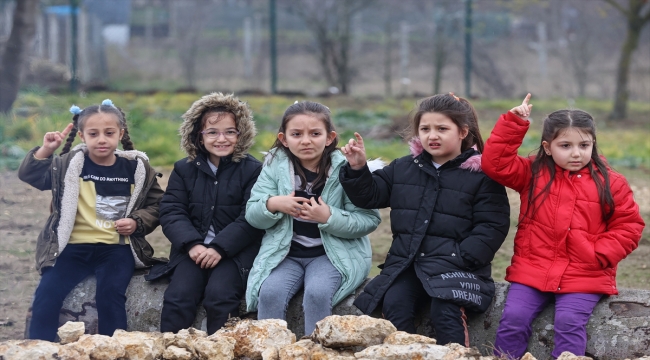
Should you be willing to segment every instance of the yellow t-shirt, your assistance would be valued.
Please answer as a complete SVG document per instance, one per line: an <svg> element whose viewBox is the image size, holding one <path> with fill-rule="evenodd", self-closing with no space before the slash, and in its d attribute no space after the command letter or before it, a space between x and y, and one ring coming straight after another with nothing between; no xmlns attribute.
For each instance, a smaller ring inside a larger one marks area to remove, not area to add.
<svg viewBox="0 0 650 360"><path fill-rule="evenodd" d="M96 164L86 156L83 169L79 179L79 193L77 209L74 226L68 244L90 243L121 244L129 244L129 237L118 234L115 227L115 220L123 218L130 200L134 185L134 172L137 165L136 161L116 156L116 163L110 166L102 166Z"/></svg>

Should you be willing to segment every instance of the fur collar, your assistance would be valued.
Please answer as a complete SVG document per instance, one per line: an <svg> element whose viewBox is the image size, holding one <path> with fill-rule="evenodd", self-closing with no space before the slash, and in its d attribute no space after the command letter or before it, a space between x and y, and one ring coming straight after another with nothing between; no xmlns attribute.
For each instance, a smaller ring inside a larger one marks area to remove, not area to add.
<svg viewBox="0 0 650 360"><path fill-rule="evenodd" d="M461 169L465 169L474 172L482 172L481 161L481 154L477 152L476 154L471 156L463 162L460 166ZM413 136L409 141L409 148L412 156L415 157L419 156L424 150L421 142L418 136ZM471 147L477 150L476 146Z"/></svg>

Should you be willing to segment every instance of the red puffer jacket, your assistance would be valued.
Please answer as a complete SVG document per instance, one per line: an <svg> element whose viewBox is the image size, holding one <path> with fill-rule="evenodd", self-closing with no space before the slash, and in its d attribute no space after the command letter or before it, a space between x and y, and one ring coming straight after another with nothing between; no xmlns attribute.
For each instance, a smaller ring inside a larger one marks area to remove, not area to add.
<svg viewBox="0 0 650 360"><path fill-rule="evenodd" d="M514 253L511 264L506 270L506 280L523 284L545 292L562 293L599 293L611 295L618 294L615 281L617 264L637 247L645 225L626 179L616 172L609 171L611 190L615 205L615 212L607 222L603 221L596 185L587 167L573 174L556 165L556 174L547 197L542 199L531 220L532 208L527 217L528 195L532 173L531 168L533 159L518 156L517 152L529 127L529 122L509 112L499 119L486 143L482 159L482 170L494 180L520 193L521 205L518 228L514 242ZM536 184L534 194L538 194L549 181L550 173L543 170Z"/></svg>

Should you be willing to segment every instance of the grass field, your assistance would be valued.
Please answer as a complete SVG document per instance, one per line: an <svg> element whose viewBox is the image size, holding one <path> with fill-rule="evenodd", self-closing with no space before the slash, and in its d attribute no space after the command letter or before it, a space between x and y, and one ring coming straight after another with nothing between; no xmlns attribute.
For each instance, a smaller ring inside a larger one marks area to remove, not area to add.
<svg viewBox="0 0 650 360"><path fill-rule="evenodd" d="M67 109L73 102L83 107L111 97L117 105L124 105L131 127L132 137L137 148L148 153L157 169L164 174L160 185L166 186L171 162L183 157L178 147L177 129L180 123L180 116L199 95L193 94L158 94L147 96L131 94L93 94L83 98L68 96L29 94L21 94L13 116L0 118L0 146L15 145L24 150L40 143L44 132L63 128L71 120ZM39 191L20 181L12 168L19 160L12 163L5 161L9 156L3 151L0 166L0 275L0 340L23 338L25 318L39 276L34 269L34 254L36 239L49 214L50 193ZM592 113L598 121L599 131L598 140L603 151L615 168L628 178L646 223L650 222L650 122L650 104L633 103L630 109L631 118L622 124L604 122L608 104L580 99L576 105ZM388 100L366 99L330 98L321 100L333 110L334 121L344 140L355 130L364 134L385 134L377 137L368 136L369 156L391 160L407 153L407 147L395 133L403 128L407 114L415 103L415 99L392 99ZM254 111L260 133L253 154L259 156L259 151L267 150L273 141L282 111L296 99L280 98L246 97ZM618 287L650 289L650 230L646 229L639 247L618 266ZM511 204L511 228L507 239L493 262L493 278L502 281L511 257L519 204L519 195L509 190L508 194ZM374 265L382 263L390 245L392 237L387 209L381 209L383 222L371 236ZM474 101L481 119L485 119L482 130L485 139L499 114L516 104L516 100ZM534 122L520 153L525 154L533 150L539 142L539 127L541 115L562 107L560 99L535 103ZM169 243L159 228L147 238L155 247L157 256L169 256ZM380 271L374 266L371 277Z"/></svg>

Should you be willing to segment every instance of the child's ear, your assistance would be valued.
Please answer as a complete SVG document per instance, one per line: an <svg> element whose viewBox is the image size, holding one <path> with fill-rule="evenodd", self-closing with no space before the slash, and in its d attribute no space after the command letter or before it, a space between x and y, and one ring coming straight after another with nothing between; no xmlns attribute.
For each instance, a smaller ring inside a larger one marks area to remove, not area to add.
<svg viewBox="0 0 650 360"><path fill-rule="evenodd" d="M279 132L277 137L280 141L285 147L288 147L288 143L286 141L285 134L281 132Z"/></svg>
<svg viewBox="0 0 650 360"><path fill-rule="evenodd" d="M465 139L468 136L469 132L469 128L468 126L464 126L461 130L460 137L461 139Z"/></svg>
<svg viewBox="0 0 650 360"><path fill-rule="evenodd" d="M550 156L551 155L550 148L550 144L546 141L542 141L542 146L546 154Z"/></svg>
<svg viewBox="0 0 650 360"><path fill-rule="evenodd" d="M331 131L328 135L327 142L326 141L326 146L329 146L333 141L336 138L337 134L335 131Z"/></svg>

